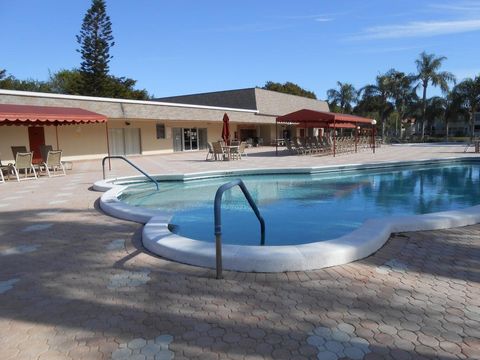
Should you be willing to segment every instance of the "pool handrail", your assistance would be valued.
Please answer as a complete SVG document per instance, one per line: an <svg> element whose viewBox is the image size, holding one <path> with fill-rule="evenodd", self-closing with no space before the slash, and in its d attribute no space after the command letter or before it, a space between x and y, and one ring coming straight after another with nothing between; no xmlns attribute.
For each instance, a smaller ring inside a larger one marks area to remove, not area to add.
<svg viewBox="0 0 480 360"><path fill-rule="evenodd" d="M258 208L244 183L241 179L237 179L224 184L219 187L216 193L214 203L214 222L216 242L216 279L222 279L222 245L221 230L222 226L221 219L221 205L223 193L233 187L238 185L256 216L260 223L261 231L261 246L265 245L265 222Z"/></svg>
<svg viewBox="0 0 480 360"><path fill-rule="evenodd" d="M157 181L152 177L125 157L123 156L107 156L102 159L102 164L103 178L105 181L105 161L108 159L122 159L141 173L154 183L157 191L159 190L159 186Z"/></svg>

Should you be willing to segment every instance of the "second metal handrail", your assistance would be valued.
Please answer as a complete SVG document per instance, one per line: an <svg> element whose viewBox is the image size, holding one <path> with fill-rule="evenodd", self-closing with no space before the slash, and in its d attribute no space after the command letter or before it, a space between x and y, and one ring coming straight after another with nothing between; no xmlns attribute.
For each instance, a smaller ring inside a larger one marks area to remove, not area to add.
<svg viewBox="0 0 480 360"><path fill-rule="evenodd" d="M216 248L216 279L222 279L222 244L221 229L222 225L221 220L221 204L223 193L227 190L238 185L243 193L250 206L259 220L261 228L261 245L265 245L265 222L258 209L252 197L248 191L244 183L241 179L236 179L219 187L216 193L214 203L214 222L215 226Z"/></svg>
<svg viewBox="0 0 480 360"><path fill-rule="evenodd" d="M128 163L129 164L145 176L155 184L157 190L159 190L159 185L157 181L152 177L129 160L126 157L122 156L105 156L102 161L103 179L105 179L105 161L108 159L121 159Z"/></svg>

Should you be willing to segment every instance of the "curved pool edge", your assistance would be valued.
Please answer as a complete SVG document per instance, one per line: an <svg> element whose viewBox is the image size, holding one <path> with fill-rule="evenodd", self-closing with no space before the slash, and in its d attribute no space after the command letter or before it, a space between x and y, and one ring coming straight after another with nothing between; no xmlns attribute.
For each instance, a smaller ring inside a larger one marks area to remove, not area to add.
<svg viewBox="0 0 480 360"><path fill-rule="evenodd" d="M380 249L393 233L415 231L436 230L470 225L480 223L480 204L464 209L417 215L387 217L367 220L361 227L348 234L335 239L308 244L264 247L260 246L223 245L223 269L246 272L276 272L313 270L347 263L365 258ZM170 216L162 212L139 208L120 202L118 197L126 186L114 185L111 180L95 182L94 190L108 189L100 198L100 206L106 213L116 217L145 224L142 234L142 240L144 247L153 253L175 261L192 265L211 268L215 268L215 244L187 238L171 233L168 228ZM167 179L183 180L214 176L255 174L256 173L291 173L327 171L338 171L426 164L452 161L479 160L476 156L435 160L404 161L392 163L374 163L304 168L258 169L248 169L169 175ZM127 177L115 180L135 181L144 177Z"/></svg>

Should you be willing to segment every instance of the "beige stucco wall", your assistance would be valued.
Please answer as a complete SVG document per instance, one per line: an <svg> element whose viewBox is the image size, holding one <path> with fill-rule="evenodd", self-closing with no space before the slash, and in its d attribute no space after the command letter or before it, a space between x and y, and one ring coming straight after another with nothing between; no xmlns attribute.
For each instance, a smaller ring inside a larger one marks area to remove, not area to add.
<svg viewBox="0 0 480 360"><path fill-rule="evenodd" d="M3 164L10 162L13 162L13 155L11 150L11 146L25 146L29 147L28 138L28 131L27 127L19 126L0 126L0 158Z"/></svg>

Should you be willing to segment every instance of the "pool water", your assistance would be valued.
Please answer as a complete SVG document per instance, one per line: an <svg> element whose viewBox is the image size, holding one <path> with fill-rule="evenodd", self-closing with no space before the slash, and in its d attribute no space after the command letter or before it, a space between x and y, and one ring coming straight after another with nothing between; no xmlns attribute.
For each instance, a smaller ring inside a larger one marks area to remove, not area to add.
<svg viewBox="0 0 480 360"><path fill-rule="evenodd" d="M215 240L213 218L213 199L219 186L236 178L242 178L257 204L266 224L266 245L287 245L308 243L327 240L344 235L360 227L365 220L387 216L421 214L458 209L480 204L480 164L472 163L453 163L449 165L396 168L385 170L350 171L341 173L258 175L227 177L181 182L160 182L160 191L154 191L151 183L131 185L119 199L131 205L161 210L172 214L171 230L180 235L198 240L211 242ZM222 237L225 244L260 245L260 227L258 221L239 188L235 187L224 193L222 205Z"/></svg>

